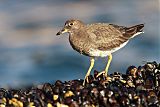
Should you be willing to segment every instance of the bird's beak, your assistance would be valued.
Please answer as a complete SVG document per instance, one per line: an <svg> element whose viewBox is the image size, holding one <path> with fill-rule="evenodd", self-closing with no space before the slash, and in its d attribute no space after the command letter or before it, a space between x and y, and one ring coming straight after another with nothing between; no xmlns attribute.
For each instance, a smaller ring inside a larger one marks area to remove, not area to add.
<svg viewBox="0 0 160 107"><path fill-rule="evenodd" d="M59 31L56 35L60 35L64 33L68 32L68 29L64 28L63 29Z"/></svg>

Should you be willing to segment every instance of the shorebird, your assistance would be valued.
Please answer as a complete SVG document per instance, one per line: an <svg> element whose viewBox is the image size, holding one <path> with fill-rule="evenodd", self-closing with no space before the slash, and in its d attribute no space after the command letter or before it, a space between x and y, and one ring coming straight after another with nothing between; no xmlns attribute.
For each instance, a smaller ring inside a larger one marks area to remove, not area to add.
<svg viewBox="0 0 160 107"><path fill-rule="evenodd" d="M105 71L100 72L97 76L99 76L102 74L106 76L107 78L108 71L112 58L112 53L120 49L126 45L129 41L130 40L137 35L138 35L144 32L143 31L144 24L140 24L129 27L121 26L115 24L101 23L85 24L81 21L76 19L70 19L65 22L64 27L55 35L60 35L67 32L68 34L69 32L69 41L73 49L82 54L90 57L90 66L85 76L85 78L83 84L84 86L86 81L88 82L88 77L94 65L95 59L95 57L107 57L108 55L108 62L104 70Z"/></svg>

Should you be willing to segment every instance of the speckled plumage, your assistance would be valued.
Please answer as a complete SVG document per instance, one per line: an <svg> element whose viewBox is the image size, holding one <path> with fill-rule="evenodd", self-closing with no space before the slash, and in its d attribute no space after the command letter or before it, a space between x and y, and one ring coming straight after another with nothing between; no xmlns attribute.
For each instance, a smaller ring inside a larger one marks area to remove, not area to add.
<svg viewBox="0 0 160 107"><path fill-rule="evenodd" d="M74 29L69 32L69 39L70 43L73 48L74 49L80 53L89 56L91 56L96 57L90 53L90 50L101 51L103 52L107 51L114 52L114 48L116 52L116 49L119 47L123 44L127 43L132 36L138 32L142 32L143 24L142 24L127 28L127 27L120 26L111 24L101 23L88 24L86 25L80 22L80 23L78 21L78 24L81 24L83 25L77 29ZM72 20L71 20L67 22L72 22Z"/></svg>

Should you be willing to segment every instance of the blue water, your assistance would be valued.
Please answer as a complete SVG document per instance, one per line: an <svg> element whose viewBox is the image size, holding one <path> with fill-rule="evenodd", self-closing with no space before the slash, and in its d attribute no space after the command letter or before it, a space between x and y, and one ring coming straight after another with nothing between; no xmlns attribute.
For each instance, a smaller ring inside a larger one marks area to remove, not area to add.
<svg viewBox="0 0 160 107"><path fill-rule="evenodd" d="M18 0L8 1L10 0L4 0L0 2L0 70L0 86L5 86L9 85L16 86L27 84L37 84L47 82L53 82L58 79L65 81L72 79L84 78L86 72L89 66L89 58L85 56L81 55L72 49L68 41L68 36L67 34L57 37L56 34L62 27L65 21L70 18L77 18L84 21L86 23L102 22L106 22L129 26L141 23L145 23L144 33L131 40L125 47L118 51L113 54L113 59L109 71L111 73L116 71L120 72L125 73L126 69L129 65L134 65L136 66L144 64L144 61L155 61L160 62L160 24L158 1L145 0L137 0L131 1L125 0L121 1L117 0L113 1L104 1L106 0L99 1L93 0L92 2L88 0L76 0L78 1L70 0L63 0L59 1L49 0L40 0L36 1L28 0L21 2ZM104 69L106 63L106 59L97 58L95 64L94 69L101 71Z"/></svg>

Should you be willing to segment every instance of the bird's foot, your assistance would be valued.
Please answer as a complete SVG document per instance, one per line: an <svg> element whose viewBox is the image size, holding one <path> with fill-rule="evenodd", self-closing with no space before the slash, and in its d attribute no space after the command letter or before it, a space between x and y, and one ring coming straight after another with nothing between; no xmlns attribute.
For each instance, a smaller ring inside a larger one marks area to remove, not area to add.
<svg viewBox="0 0 160 107"><path fill-rule="evenodd" d="M103 72L98 73L96 77L97 78L102 75L106 77L107 79L107 76L106 71L101 71Z"/></svg>
<svg viewBox="0 0 160 107"><path fill-rule="evenodd" d="M89 75L86 75L83 82L83 86L85 86L85 82L89 83L89 78L88 80Z"/></svg>

